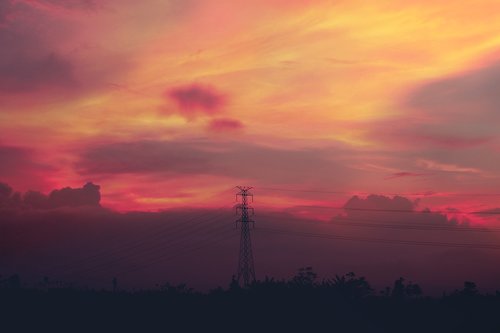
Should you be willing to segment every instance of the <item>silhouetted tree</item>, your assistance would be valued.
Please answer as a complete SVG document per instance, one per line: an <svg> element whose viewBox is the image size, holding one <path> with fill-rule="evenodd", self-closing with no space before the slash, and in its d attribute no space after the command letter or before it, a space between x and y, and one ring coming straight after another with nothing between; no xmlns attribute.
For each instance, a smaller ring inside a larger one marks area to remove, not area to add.
<svg viewBox="0 0 500 333"><path fill-rule="evenodd" d="M336 275L334 279L323 280L322 286L330 288L332 292L336 295L345 299L356 299L365 297L370 295L374 291L364 277L356 277L355 273L350 272L342 276Z"/></svg>
<svg viewBox="0 0 500 333"><path fill-rule="evenodd" d="M461 290L460 291L456 291L456 294L466 297L473 297L479 295L479 292L475 283L470 281L465 281L464 284L464 288Z"/></svg>
<svg viewBox="0 0 500 333"><path fill-rule="evenodd" d="M412 283L411 281L407 284L406 289L406 296L410 297L411 298L417 298L422 296L423 292L421 288L418 284Z"/></svg>
<svg viewBox="0 0 500 333"><path fill-rule="evenodd" d="M241 288L237 280L235 275L232 275L232 278L229 286L229 290L232 291L240 290Z"/></svg>
<svg viewBox="0 0 500 333"><path fill-rule="evenodd" d="M391 298L402 299L405 297L405 291L404 278L401 277L394 282L391 294Z"/></svg>
<svg viewBox="0 0 500 333"><path fill-rule="evenodd" d="M187 287L187 285L183 283L175 286L170 284L171 283L165 283L164 285L160 287L160 290L167 293L167 294L174 295L184 295L193 294L194 290L191 288Z"/></svg>
<svg viewBox="0 0 500 333"><path fill-rule="evenodd" d="M17 274L13 274L15 275L11 275L6 281L6 287L12 289L19 289L21 286L21 279L19 275Z"/></svg>
<svg viewBox="0 0 500 333"><path fill-rule="evenodd" d="M390 297L391 293L391 288L390 286L386 286L383 290L380 291L380 294L385 297Z"/></svg>
<svg viewBox="0 0 500 333"><path fill-rule="evenodd" d="M405 278L401 277L395 281L392 290L390 294L391 297L397 299L403 299L420 297L423 293L421 287L417 284L412 283L411 281L405 284Z"/></svg>
<svg viewBox="0 0 500 333"><path fill-rule="evenodd" d="M312 267L302 267L304 268L299 268L297 274L291 279L290 283L297 286L306 287L313 287L317 278L317 274L313 271Z"/></svg>

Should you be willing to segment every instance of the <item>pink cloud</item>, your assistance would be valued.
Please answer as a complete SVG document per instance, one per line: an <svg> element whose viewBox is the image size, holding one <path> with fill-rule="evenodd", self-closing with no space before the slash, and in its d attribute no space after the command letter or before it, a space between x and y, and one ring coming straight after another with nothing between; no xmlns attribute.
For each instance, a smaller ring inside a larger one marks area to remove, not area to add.
<svg viewBox="0 0 500 333"><path fill-rule="evenodd" d="M175 103L183 115L190 117L198 113L213 114L218 113L225 102L225 97L212 87L196 84L191 84L191 85L176 87L170 89L164 94Z"/></svg>
<svg viewBox="0 0 500 333"><path fill-rule="evenodd" d="M40 162L39 157L36 151L30 148L25 147L0 145L0 159L2 162L0 165L0 181L4 180L8 180L10 184L16 188L24 190L33 186L37 188L45 188L51 184L50 177L57 169L50 165Z"/></svg>
<svg viewBox="0 0 500 333"><path fill-rule="evenodd" d="M422 167L431 170L432 170L455 173L481 173L481 170L474 168L459 165L442 163L431 160L421 159L416 162Z"/></svg>
<svg viewBox="0 0 500 333"><path fill-rule="evenodd" d="M421 173L405 172L396 172L385 178L386 179L391 179L405 177L415 177L421 176L425 175Z"/></svg>
<svg viewBox="0 0 500 333"><path fill-rule="evenodd" d="M210 122L209 125L208 129L211 131L216 132L220 132L235 131L243 129L244 127L243 123L238 120L225 118L221 118L223 119L215 119Z"/></svg>
<svg viewBox="0 0 500 333"><path fill-rule="evenodd" d="M401 146L406 148L429 147L437 147L451 149L473 148L488 145L495 141L495 134L470 131L460 131L466 125L454 126L449 125L454 121L459 123L461 119L450 119L449 122L436 119L429 123L416 120L410 122L406 119L401 118L382 121L371 125L372 128L371 137L396 146Z"/></svg>
<svg viewBox="0 0 500 333"><path fill-rule="evenodd" d="M445 136L440 136L426 135L420 136L416 135L414 139L420 140L441 146L453 148L462 148L482 145L491 141L493 139L490 137L484 137L480 136L476 137L471 137Z"/></svg>

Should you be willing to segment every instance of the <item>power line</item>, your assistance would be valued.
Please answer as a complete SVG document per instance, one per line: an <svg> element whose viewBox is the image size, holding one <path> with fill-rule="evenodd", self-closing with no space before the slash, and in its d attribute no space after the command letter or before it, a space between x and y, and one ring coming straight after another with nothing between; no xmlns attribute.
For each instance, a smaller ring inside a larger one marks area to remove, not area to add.
<svg viewBox="0 0 500 333"><path fill-rule="evenodd" d="M91 269L78 270L78 268L69 274L72 275L79 273L84 273L98 271L100 267L107 269L116 264L141 255L145 255L170 248L181 243L184 239L188 239L194 235L192 231L204 229L199 229L199 225L203 223L208 223L209 227L221 217L227 213L226 211L222 214L218 214L209 218L208 220L202 220L189 226L189 227L167 235L171 239L175 237L172 242L167 243L163 245L159 244L151 246L149 241L154 240L159 240L163 238L161 233L157 235L154 239L142 239L132 246L127 247L123 247L116 251L109 252L104 254L107 257L111 257L119 254L119 256L93 266ZM102 258L97 257L96 260L100 260ZM223 226L221 227L227 227L227 225Z"/></svg>
<svg viewBox="0 0 500 333"><path fill-rule="evenodd" d="M500 215L500 211L495 210L485 211L468 211L452 210L448 211L438 210L423 210L419 211L415 210L391 209L365 208L360 208L340 206L315 206L311 205L309 206L301 206L305 208L320 209L340 210L355 211L385 212L392 213L402 213L425 214L437 214L435 213L444 214L451 214L474 215Z"/></svg>
<svg viewBox="0 0 500 333"><path fill-rule="evenodd" d="M90 260L91 261L100 257L120 252L126 250L135 248L145 243L145 241L158 239L167 233L169 235L173 232L177 232L190 227L192 222L196 222L195 225L198 225L204 221L198 221L199 217L205 216L205 214L197 214L197 215L185 221L180 222L176 225L171 225L170 222L162 224L159 227L149 231L147 235L139 240L136 239L130 242L120 245L114 247L114 248L102 251L97 252L92 255L73 262L73 264L83 263ZM63 265L57 265L51 268L63 268L68 266L68 264ZM114 236L117 238L117 235Z"/></svg>
<svg viewBox="0 0 500 333"><path fill-rule="evenodd" d="M500 245L494 244L463 243L444 242L422 241L388 239L378 238L348 236L330 234L314 233L293 231L289 231L281 229L263 228L256 228L255 231L273 234L291 235L296 236L318 238L352 241L363 242L387 244L404 245L427 246L457 248L487 249L496 250L500 250Z"/></svg>
<svg viewBox="0 0 500 333"><path fill-rule="evenodd" d="M214 239L207 243L207 242L199 244L197 247L188 249L179 253L170 255L165 255L155 258L153 261L145 262L142 264L133 268L123 271L117 272L120 274L125 274L139 270L140 270L153 264L162 262L166 262L179 257L185 255L189 253L195 252L205 248L219 243L226 240L230 239L234 237L234 233L230 230L223 233L225 236ZM225 235L229 234L228 236Z"/></svg>
<svg viewBox="0 0 500 333"><path fill-rule="evenodd" d="M494 232L500 232L500 230L493 230L474 228L441 228L437 227L435 228L431 227L409 226L400 225L380 224L360 223L352 222L347 223L343 223L339 224L339 223L334 224L335 226L348 227L363 227L379 229L389 229L412 230L435 231L445 231L468 232L487 232L485 233ZM354 219L350 221L355 221Z"/></svg>
<svg viewBox="0 0 500 333"><path fill-rule="evenodd" d="M338 191L319 190L309 189L311 190L305 189L304 190L298 189L293 189L277 188L263 187L259 187L257 188L263 190L278 191L295 192L310 193L314 193L333 194L352 194L352 192ZM360 193L362 192L358 192L356 193Z"/></svg>
<svg viewBox="0 0 500 333"><path fill-rule="evenodd" d="M396 222L398 221L384 221L389 223L363 223L357 221L370 221L377 222L377 221L366 219L361 219L339 218L339 220L346 221L353 221L346 223L334 223L331 225L340 226L349 226L360 227L381 228L398 229L419 230L428 230L465 232L478 232L493 233L500 232L500 228L483 228L462 226L456 225L457 226L449 225L430 225L408 224L404 222L399 222L401 224L394 224L389 222Z"/></svg>
<svg viewBox="0 0 500 333"><path fill-rule="evenodd" d="M377 193L369 192L347 191L333 191L317 189L297 189L287 188L265 187L258 187L258 189L273 191L297 192L308 193L338 194L342 194L355 195L359 194L362 195L381 195L404 196L433 196L437 195L454 196L489 196L496 197L500 196L500 193L441 193L433 191L429 191L418 193Z"/></svg>
<svg viewBox="0 0 500 333"><path fill-rule="evenodd" d="M113 275L119 276L144 269L154 264L163 263L167 262L190 253L198 251L218 244L229 239L234 238L234 231L229 229L219 234L225 237L210 238L208 242L207 241L199 243L197 247L191 248L183 249L183 251L176 253L172 253L161 255L156 257L152 260L146 261L141 261L141 264L135 266L131 268L124 270L120 270L113 272ZM101 280L96 278L92 278L87 275L84 280L90 280L96 282L100 282ZM104 271L95 271L92 273L101 273ZM225 225L226 227L229 225Z"/></svg>
<svg viewBox="0 0 500 333"><path fill-rule="evenodd" d="M167 229L171 228L175 229L189 223L198 218L198 216L194 216L186 221L180 221L182 222L175 221L159 224L152 227L148 232L152 236L156 236L168 231ZM110 242L119 239L120 235L116 233L110 236L105 236L101 235L90 241L97 243L103 240ZM105 251L96 252L92 255L76 260L75 262L80 263L85 261L94 257L98 257L109 252L109 250ZM215 193L207 197L207 199L211 199L217 196L219 196L229 191L233 191L234 186ZM58 269L63 268L68 265L57 263L51 266L43 266L44 269ZM13 238L20 238L24 235L22 231L19 230L13 234ZM45 245L34 246L29 248L30 251L34 251L45 248ZM117 214L120 216L126 216L133 213L126 213L112 212L113 214ZM211 208L210 211L219 210L227 207L218 207L216 208ZM128 244L134 244L138 242L134 240ZM63 241L57 245L65 245L64 240ZM111 215L107 215L102 218L107 219ZM194 208L201 210L206 210L206 208ZM171 225L178 222L178 225ZM199 215L205 215L205 213Z"/></svg>
<svg viewBox="0 0 500 333"><path fill-rule="evenodd" d="M90 272L105 271L111 269L114 265L122 263L134 258L139 258L143 256L147 256L156 253L161 253L167 250L174 249L178 247L183 244L185 240L189 240L193 234L192 232L187 232L189 233L183 235L183 237L176 237L173 242L169 242L164 244L157 244L138 252L116 258L104 263L99 266L86 272ZM215 234L220 231L229 230L227 223L226 225L222 225L217 228L213 229L206 230L205 236ZM100 266L103 269L99 269Z"/></svg>
<svg viewBox="0 0 500 333"><path fill-rule="evenodd" d="M195 216L191 218L186 221L182 221L176 226L171 225L172 222L164 223L159 225L148 232L148 237L152 237L156 238L161 235L168 231L176 230L180 228L181 229L186 226L189 227L189 223L196 221L199 217L207 215L203 213ZM93 255L79 260L76 262L83 262L89 259L97 258L110 252L109 251L104 251L98 252ZM221 192L214 193L206 199L211 199L218 195L220 195L233 189L234 188L227 188ZM137 241L135 240L126 244L125 243L125 247L136 245L135 244L143 242L143 240ZM118 234L114 234L111 238L106 238L107 241L115 240L119 238ZM58 268L66 265L56 265L51 268ZM115 249L119 251L119 250L123 249L123 244L122 247L115 247ZM224 209L226 207L219 207L214 210Z"/></svg>

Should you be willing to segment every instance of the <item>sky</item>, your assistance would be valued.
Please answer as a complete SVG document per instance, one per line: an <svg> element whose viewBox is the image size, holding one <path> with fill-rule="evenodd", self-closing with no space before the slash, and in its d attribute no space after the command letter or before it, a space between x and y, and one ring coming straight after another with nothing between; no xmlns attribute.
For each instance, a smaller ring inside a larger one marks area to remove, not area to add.
<svg viewBox="0 0 500 333"><path fill-rule="evenodd" d="M500 194L500 93L500 2L492 0L462 1L260 0L251 1L153 0L1 0L0 7L0 192L5 198L19 192L18 199L4 199L4 207L18 201L35 210L83 205L99 205L125 217L127 212L158 213L166 210L211 209L233 206L236 185L254 186L255 208L268 212L280 210L299 218L332 221L353 198L371 209L385 205L374 194L389 200L389 209L399 209L402 199L410 210L432 209L446 224L496 227L500 222L495 215L469 214L480 211L498 211Z"/></svg>

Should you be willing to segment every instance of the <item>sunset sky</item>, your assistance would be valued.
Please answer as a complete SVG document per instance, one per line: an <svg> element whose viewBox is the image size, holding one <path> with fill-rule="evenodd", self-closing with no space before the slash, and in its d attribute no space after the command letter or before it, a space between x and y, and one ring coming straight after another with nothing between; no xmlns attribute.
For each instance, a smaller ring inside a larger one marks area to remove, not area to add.
<svg viewBox="0 0 500 333"><path fill-rule="evenodd" d="M0 1L0 179L18 191L36 190L46 193L65 186L80 187L88 181L101 185L102 205L119 210L155 210L181 206L217 206L223 200L232 201L231 187L241 184L254 186L261 206L323 205L327 202L342 204L353 194L401 194L421 199L422 206L468 210L497 208L499 194L500 143L499 139L500 105L500 2L492 0L464 1L296 1L290 0L242 1L152 0L148 1L86 0L8 0ZM273 191L264 188L334 191L339 194Z"/></svg>
<svg viewBox="0 0 500 333"><path fill-rule="evenodd" d="M227 283L237 263L239 231L234 228L235 185L254 186L257 229L252 233L257 276L290 276L296 268L312 265L326 275L358 272L381 285L402 275L439 291L460 286L464 280L476 281L493 290L500 280L500 10L499 0L371 1L223 0L0 0L0 263L0 275L18 273L35 281L46 275L70 281L93 279L107 284L116 275L129 286L152 286L163 278L204 287ZM286 229L295 235L266 234L266 228Z"/></svg>

